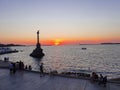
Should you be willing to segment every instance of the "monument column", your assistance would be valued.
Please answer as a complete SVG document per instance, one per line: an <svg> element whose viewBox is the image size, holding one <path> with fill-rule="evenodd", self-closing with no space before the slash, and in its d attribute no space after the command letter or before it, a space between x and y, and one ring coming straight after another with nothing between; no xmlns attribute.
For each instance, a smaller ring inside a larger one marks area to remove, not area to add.
<svg viewBox="0 0 120 90"><path fill-rule="evenodd" d="M39 37L39 29L37 32L37 42L36 47L39 48L40 48Z"/></svg>
<svg viewBox="0 0 120 90"><path fill-rule="evenodd" d="M43 51L39 42L39 29L37 32L37 42L36 47L30 55L31 56L37 58L42 58L44 55L45 54L41 51Z"/></svg>
<svg viewBox="0 0 120 90"><path fill-rule="evenodd" d="M37 31L37 45L39 42L39 31Z"/></svg>

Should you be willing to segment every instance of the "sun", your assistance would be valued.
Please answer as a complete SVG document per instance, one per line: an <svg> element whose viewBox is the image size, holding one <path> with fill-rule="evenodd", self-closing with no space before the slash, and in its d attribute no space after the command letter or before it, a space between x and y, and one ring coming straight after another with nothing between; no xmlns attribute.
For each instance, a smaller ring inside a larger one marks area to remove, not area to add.
<svg viewBox="0 0 120 90"><path fill-rule="evenodd" d="M55 39L54 41L54 45L58 46L59 45L61 44L62 40L58 39Z"/></svg>

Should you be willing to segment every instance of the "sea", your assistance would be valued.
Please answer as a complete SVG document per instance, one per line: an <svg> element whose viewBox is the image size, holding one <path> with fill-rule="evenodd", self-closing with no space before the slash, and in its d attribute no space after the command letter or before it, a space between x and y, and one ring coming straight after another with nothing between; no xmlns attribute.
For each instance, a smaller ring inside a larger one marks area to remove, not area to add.
<svg viewBox="0 0 120 90"><path fill-rule="evenodd" d="M95 72L99 74L107 75L109 79L110 78L113 78L120 77L120 45L118 44L119 45L115 44L117 45L70 45L52 46L41 46L45 55L44 57L40 59L34 58L30 56L29 56L36 47L37 46L15 46L10 48L19 50L19 52L18 53L14 53L8 54L0 55L0 59L4 60L4 57L9 57L9 61L17 62L18 61L23 61L25 65L30 65L32 66L32 70L37 71L39 71L39 66L41 62L43 63L44 67L44 71L46 72L50 72L55 70L59 72L57 73L66 72L79 72L88 73ZM82 49L82 48L86 48L87 49Z"/></svg>

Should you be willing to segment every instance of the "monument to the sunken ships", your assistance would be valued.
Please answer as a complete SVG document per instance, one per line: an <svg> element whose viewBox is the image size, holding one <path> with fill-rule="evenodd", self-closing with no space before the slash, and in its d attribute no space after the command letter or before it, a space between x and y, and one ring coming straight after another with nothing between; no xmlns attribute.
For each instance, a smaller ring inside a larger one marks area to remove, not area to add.
<svg viewBox="0 0 120 90"><path fill-rule="evenodd" d="M30 55L31 56L37 58L42 58L44 55L43 50L41 48L41 44L39 42L39 31L37 31L37 42L36 47Z"/></svg>

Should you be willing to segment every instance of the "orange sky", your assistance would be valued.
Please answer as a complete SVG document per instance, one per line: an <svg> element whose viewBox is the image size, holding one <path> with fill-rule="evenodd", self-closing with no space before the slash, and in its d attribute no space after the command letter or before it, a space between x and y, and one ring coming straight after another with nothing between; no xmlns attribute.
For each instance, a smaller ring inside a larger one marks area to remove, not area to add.
<svg viewBox="0 0 120 90"><path fill-rule="evenodd" d="M40 41L42 45L54 45L73 44L95 44L105 42L116 42L120 43L120 0L68 0L36 0L11 0L13 1L5 0L0 0L0 43L12 43L19 44L32 45L36 45L36 34L37 30L40 30Z"/></svg>
<svg viewBox="0 0 120 90"><path fill-rule="evenodd" d="M105 38L107 39L103 38L79 38L81 39L75 38L70 38L72 39L68 38L56 38L52 39L44 39L40 40L40 43L43 45L61 45L76 44L97 44L105 42L120 42L120 39L117 40L116 38ZM7 39L6 39L2 41L1 39L2 42L6 44L9 43L19 44L30 45L36 45L36 38L25 38L27 39L21 38L22 39L18 38L15 38L11 40Z"/></svg>

